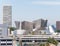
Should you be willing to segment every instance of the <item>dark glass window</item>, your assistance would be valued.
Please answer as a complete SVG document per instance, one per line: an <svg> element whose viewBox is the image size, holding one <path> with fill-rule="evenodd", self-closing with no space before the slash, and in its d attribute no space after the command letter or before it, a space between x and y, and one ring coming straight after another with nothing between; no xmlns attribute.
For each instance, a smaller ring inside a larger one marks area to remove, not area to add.
<svg viewBox="0 0 60 46"><path fill-rule="evenodd" d="M6 40L9 41L13 41L10 39Z"/></svg>
<svg viewBox="0 0 60 46"><path fill-rule="evenodd" d="M12 45L12 43L7 43L7 45Z"/></svg>
<svg viewBox="0 0 60 46"><path fill-rule="evenodd" d="M2 40L0 41L7 41L4 39Z"/></svg>
<svg viewBox="0 0 60 46"><path fill-rule="evenodd" d="M22 42L32 42L32 40L22 40Z"/></svg>
<svg viewBox="0 0 60 46"><path fill-rule="evenodd" d="M6 45L6 43L1 43L1 45Z"/></svg>

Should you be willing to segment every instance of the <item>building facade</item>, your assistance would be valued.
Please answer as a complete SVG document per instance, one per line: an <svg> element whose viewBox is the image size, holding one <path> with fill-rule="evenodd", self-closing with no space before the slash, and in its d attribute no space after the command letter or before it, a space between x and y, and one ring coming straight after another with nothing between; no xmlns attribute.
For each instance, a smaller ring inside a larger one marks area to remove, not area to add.
<svg viewBox="0 0 60 46"><path fill-rule="evenodd" d="M10 27L12 26L12 6L3 6L3 24L7 24L9 28Z"/></svg>
<svg viewBox="0 0 60 46"><path fill-rule="evenodd" d="M32 22L24 21L23 21L21 25L21 28L24 30L26 30L26 34L30 32L31 31L33 31L33 23Z"/></svg>
<svg viewBox="0 0 60 46"><path fill-rule="evenodd" d="M9 37L0 37L0 46L13 46L13 39Z"/></svg>
<svg viewBox="0 0 60 46"><path fill-rule="evenodd" d="M58 41L60 43L60 35L55 35L57 36L53 35L21 35L23 36L18 38L20 38L19 42L20 40L20 46L39 46L42 42L43 44L47 42L47 39L51 37L51 38L55 37L53 38ZM60 46L60 44L57 45L59 45Z"/></svg>
<svg viewBox="0 0 60 46"><path fill-rule="evenodd" d="M56 30L60 30L60 21L56 21Z"/></svg>
<svg viewBox="0 0 60 46"><path fill-rule="evenodd" d="M47 27L47 20L42 19L38 19L38 20L33 21L33 28L38 28L36 29L44 30L45 27Z"/></svg>
<svg viewBox="0 0 60 46"><path fill-rule="evenodd" d="M15 25L18 30L20 27L20 21L15 21Z"/></svg>
<svg viewBox="0 0 60 46"><path fill-rule="evenodd" d="M0 24L0 36L8 36L8 28L6 24Z"/></svg>

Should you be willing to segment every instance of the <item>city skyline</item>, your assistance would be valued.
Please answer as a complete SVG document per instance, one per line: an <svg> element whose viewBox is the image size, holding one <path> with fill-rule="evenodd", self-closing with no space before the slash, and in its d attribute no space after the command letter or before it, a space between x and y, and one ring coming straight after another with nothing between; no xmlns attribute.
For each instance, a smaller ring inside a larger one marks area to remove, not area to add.
<svg viewBox="0 0 60 46"><path fill-rule="evenodd" d="M44 18L42 19L47 19L49 23L53 24L57 23L55 22L60 20L60 8L59 10L60 6L60 1L58 0L56 1L52 0L48 0L50 1L46 0L45 1L43 0L39 1L40 0L16 0L18 1L10 0L0 0L0 8L1 6L0 11L1 15L0 13L0 20L2 24L2 18L3 20L2 15L3 17L2 8L2 7L7 4L10 5L8 4L12 5L12 15L13 19L12 19L14 23L15 20L22 21L20 20L24 21L22 20L33 21L34 20ZM43 3L44 1L44 5ZM37 3L38 2L38 5ZM46 2L47 2L47 3L46 4Z"/></svg>

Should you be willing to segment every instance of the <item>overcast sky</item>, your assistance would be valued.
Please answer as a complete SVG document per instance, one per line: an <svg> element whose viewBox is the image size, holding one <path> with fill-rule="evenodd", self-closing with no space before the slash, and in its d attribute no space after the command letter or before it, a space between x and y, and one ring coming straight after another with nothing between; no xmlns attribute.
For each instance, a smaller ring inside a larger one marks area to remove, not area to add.
<svg viewBox="0 0 60 46"><path fill-rule="evenodd" d="M24 20L31 21L42 18L44 19L48 19L49 23L52 24L56 24L54 23L58 20L60 20L60 0L0 0L0 23L2 23L2 18L3 20L2 16L3 18L3 13L2 9L3 11L3 6L7 4L10 5L12 5L12 15L13 21L17 20L22 21Z"/></svg>

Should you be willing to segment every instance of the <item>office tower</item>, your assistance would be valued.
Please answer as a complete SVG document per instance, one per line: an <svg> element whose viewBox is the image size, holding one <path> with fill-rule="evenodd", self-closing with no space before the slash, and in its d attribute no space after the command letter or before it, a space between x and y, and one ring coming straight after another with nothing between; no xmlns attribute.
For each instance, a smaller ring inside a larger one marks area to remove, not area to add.
<svg viewBox="0 0 60 46"><path fill-rule="evenodd" d="M33 26L32 22L24 21L22 23L22 29L28 30L32 31L33 27Z"/></svg>
<svg viewBox="0 0 60 46"><path fill-rule="evenodd" d="M45 29L46 26L47 28L47 20L42 19L38 19L38 20L33 21L33 28L41 29L41 30Z"/></svg>
<svg viewBox="0 0 60 46"><path fill-rule="evenodd" d="M10 6L3 6L3 24L7 24L9 28L10 27L12 26L12 6L8 5Z"/></svg>
<svg viewBox="0 0 60 46"><path fill-rule="evenodd" d="M56 21L56 30L60 30L60 21Z"/></svg>
<svg viewBox="0 0 60 46"><path fill-rule="evenodd" d="M24 30L26 30L26 34L32 31L33 29L33 23L32 22L24 21L23 20L21 28Z"/></svg>
<svg viewBox="0 0 60 46"><path fill-rule="evenodd" d="M15 21L16 28L19 29L20 27L20 21Z"/></svg>

